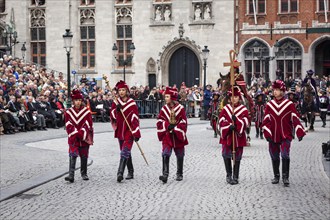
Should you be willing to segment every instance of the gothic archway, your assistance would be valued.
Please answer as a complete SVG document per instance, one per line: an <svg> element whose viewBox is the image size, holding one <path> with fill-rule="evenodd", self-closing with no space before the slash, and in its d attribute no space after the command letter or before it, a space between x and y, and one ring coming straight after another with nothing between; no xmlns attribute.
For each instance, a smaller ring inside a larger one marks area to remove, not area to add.
<svg viewBox="0 0 330 220"><path fill-rule="evenodd" d="M201 47L197 45L196 45L195 41L189 39L189 37L181 38L177 38L175 37L172 41L168 41L167 45L162 47L163 51L159 54L160 58L160 63L161 75L160 73L161 79L159 82L164 85L171 85L169 84L170 68L170 61L174 53L181 48L184 47L186 51L189 50L194 54L196 59L193 61L198 63L197 69L198 67L198 72L194 82L192 82L194 86L194 84L200 85L202 81L202 64L201 51L200 53ZM192 85L188 85L186 86L190 86Z"/></svg>
<svg viewBox="0 0 330 220"><path fill-rule="evenodd" d="M179 88L182 82L185 82L185 85L189 87L194 86L192 85L198 84L200 72L199 69L200 69L198 59L194 52L188 48L183 46L175 51L172 55L170 59L169 66L169 85L172 86L176 84L178 88Z"/></svg>
<svg viewBox="0 0 330 220"><path fill-rule="evenodd" d="M310 47L312 69L315 69L315 73L320 76L330 76L330 52L328 48L330 48L330 35L326 35L319 38L312 43Z"/></svg>

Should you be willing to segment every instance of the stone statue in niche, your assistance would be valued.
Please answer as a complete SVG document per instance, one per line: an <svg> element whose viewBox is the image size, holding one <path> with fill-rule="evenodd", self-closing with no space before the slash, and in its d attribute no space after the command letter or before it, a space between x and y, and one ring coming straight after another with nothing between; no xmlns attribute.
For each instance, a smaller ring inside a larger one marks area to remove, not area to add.
<svg viewBox="0 0 330 220"><path fill-rule="evenodd" d="M195 10L194 15L195 13L195 21L201 21L201 14L202 12L199 4L197 4Z"/></svg>
<svg viewBox="0 0 330 220"><path fill-rule="evenodd" d="M204 9L204 19L207 20L211 19L211 10L209 4L206 4L205 8Z"/></svg>
<svg viewBox="0 0 330 220"><path fill-rule="evenodd" d="M169 22L171 19L170 18L171 14L171 10L170 10L169 6L166 6L164 14L164 18L165 22Z"/></svg>
<svg viewBox="0 0 330 220"><path fill-rule="evenodd" d="M162 19L162 17L161 6L157 6L157 8L155 12L155 21L161 21Z"/></svg>

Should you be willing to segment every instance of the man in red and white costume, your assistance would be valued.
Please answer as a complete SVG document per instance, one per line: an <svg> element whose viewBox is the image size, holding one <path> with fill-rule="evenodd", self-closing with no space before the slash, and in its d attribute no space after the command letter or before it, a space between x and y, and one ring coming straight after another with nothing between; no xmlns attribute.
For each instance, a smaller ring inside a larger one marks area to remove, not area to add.
<svg viewBox="0 0 330 220"><path fill-rule="evenodd" d="M134 141L138 141L141 137L139 125L138 108L134 100L129 97L129 89L127 85L124 81L119 81L115 87L117 91L119 96L112 104L110 114L111 122L115 131L114 138L118 138L120 149L120 161L117 176L117 181L120 182L123 180L123 176L126 164L128 169L128 174L126 179L134 179L134 170L132 162L131 152L132 146ZM128 128L127 122L129 123L131 130ZM127 123L125 120L126 117Z"/></svg>
<svg viewBox="0 0 330 220"><path fill-rule="evenodd" d="M279 169L280 163L280 153L282 158L282 177L284 186L289 186L289 171L290 159L289 155L291 142L293 138L293 133L293 128L299 141L301 141L306 134L301 123L296 109L293 103L287 99L284 98L284 96L286 89L284 82L280 80L277 80L272 84L274 99L268 102L265 109L265 116L263 120L262 127L266 139L269 143L269 150L272 161L273 170L274 174L274 178L271 182L275 184L279 183L280 175Z"/></svg>
<svg viewBox="0 0 330 220"><path fill-rule="evenodd" d="M232 94L232 89L230 88L227 93L230 98L231 96L230 102L232 103L227 104L222 110L219 115L218 129L220 132L220 144L222 144L222 157L223 155L227 175L226 180L229 184L233 185L238 184L239 173L240 163L242 157L243 151L243 147L247 146L246 128L250 126L249 119L249 115L248 111L246 107L240 103L242 94L236 85L234 88L234 94ZM232 152L233 150L233 144L235 147L235 152L234 172L232 172L232 168L231 159L233 156ZM233 141L233 132L234 134L234 144Z"/></svg>
<svg viewBox="0 0 330 220"><path fill-rule="evenodd" d="M163 174L159 178L163 183L167 183L169 172L169 160L173 149L175 153L177 158L177 176L176 180L180 182L183 178L183 164L185 152L185 145L189 144L186 136L187 128L187 122L186 113L184 107L177 102L178 96L178 92L176 88L166 87L165 94L165 104L162 108L158 116L157 124L157 132L158 138L162 143L162 148Z"/></svg>
<svg viewBox="0 0 330 220"><path fill-rule="evenodd" d="M76 162L78 155L80 156L81 164L81 175L83 180L89 180L87 173L87 161L89 153L89 147L93 141L93 123L91 114L87 107L82 104L83 97L79 90L76 89L71 92L71 98L73 103L73 107L69 108L65 113L66 130L68 135L69 153L70 160L69 165L69 176L65 177L65 181L74 182L74 174Z"/></svg>

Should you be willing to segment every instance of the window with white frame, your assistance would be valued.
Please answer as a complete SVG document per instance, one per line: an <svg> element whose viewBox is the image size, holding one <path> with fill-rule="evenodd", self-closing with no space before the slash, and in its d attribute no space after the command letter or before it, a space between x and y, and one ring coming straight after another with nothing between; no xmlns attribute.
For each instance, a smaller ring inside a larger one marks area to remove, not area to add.
<svg viewBox="0 0 330 220"><path fill-rule="evenodd" d="M294 13L298 12L298 0L279 0L280 13Z"/></svg>
<svg viewBox="0 0 330 220"><path fill-rule="evenodd" d="M247 77L248 85L251 85L251 79L253 79L264 78L267 82L269 79L269 63L266 58L269 57L269 49L267 45L262 42L258 40L255 40L248 43L244 49L244 56L246 73ZM255 46L254 46L257 41L258 45L258 51L255 51Z"/></svg>
<svg viewBox="0 0 330 220"><path fill-rule="evenodd" d="M86 9L81 9L80 12L80 68L94 68L95 66L95 9L93 8L90 8Z"/></svg>
<svg viewBox="0 0 330 220"><path fill-rule="evenodd" d="M132 55L130 51L130 46L132 42L132 7L131 5L129 6L120 6L116 7L116 44L118 48L117 53L115 56L118 60L116 66L120 68L124 67L124 65L130 67L132 64Z"/></svg>
<svg viewBox="0 0 330 220"><path fill-rule="evenodd" d="M30 18L31 24L30 30L31 36L31 54L32 62L45 66L46 66L46 33L45 20L46 18L45 13L45 9L36 8L31 10Z"/></svg>
<svg viewBox="0 0 330 220"><path fill-rule="evenodd" d="M284 76L284 79L290 77L295 78L293 79L301 77L301 67L302 61L301 63L302 55L302 49L299 45L299 44L294 41L290 39L288 39L280 42L276 60L277 64L277 69L280 69Z"/></svg>
<svg viewBox="0 0 330 220"><path fill-rule="evenodd" d="M248 3L247 7L248 11L247 14L254 14L254 4L255 6L256 14L265 14L266 12L266 0L247 0L247 5Z"/></svg>
<svg viewBox="0 0 330 220"><path fill-rule="evenodd" d="M317 0L317 8L318 10L316 11L320 12L329 11L329 8L330 0Z"/></svg>

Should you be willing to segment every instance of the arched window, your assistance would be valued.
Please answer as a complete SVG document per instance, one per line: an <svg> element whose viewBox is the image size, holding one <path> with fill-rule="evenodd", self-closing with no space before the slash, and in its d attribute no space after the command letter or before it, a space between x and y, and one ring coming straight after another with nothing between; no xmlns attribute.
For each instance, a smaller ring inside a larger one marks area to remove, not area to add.
<svg viewBox="0 0 330 220"><path fill-rule="evenodd" d="M254 40L247 44L244 49L245 65L246 74L246 78L248 85L251 85L252 80L260 78L260 77L265 79L265 81L269 81L269 63L267 59L268 57L269 59L269 49L267 45L261 41L257 40Z"/></svg>
<svg viewBox="0 0 330 220"><path fill-rule="evenodd" d="M302 49L298 43L290 39L286 39L279 42L279 49L277 55L276 62L277 60L277 69L280 69L284 76L284 79L291 77L294 79L300 77L301 79L301 69Z"/></svg>

